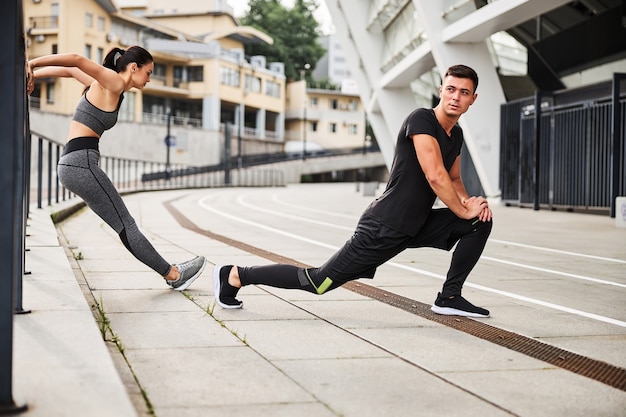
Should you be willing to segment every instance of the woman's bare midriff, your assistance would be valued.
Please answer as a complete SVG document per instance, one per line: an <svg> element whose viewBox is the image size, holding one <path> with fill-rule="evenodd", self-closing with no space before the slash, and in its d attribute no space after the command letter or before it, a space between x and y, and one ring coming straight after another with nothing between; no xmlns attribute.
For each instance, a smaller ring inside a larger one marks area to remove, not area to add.
<svg viewBox="0 0 626 417"><path fill-rule="evenodd" d="M74 120L72 120L70 124L67 140L68 142L75 138L82 137L92 137L101 138L98 134L91 129L85 125Z"/></svg>

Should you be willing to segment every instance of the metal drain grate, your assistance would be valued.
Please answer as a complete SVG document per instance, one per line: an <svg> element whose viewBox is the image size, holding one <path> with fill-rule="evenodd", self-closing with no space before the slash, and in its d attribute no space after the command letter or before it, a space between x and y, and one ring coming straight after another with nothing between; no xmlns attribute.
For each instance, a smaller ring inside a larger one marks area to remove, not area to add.
<svg viewBox="0 0 626 417"><path fill-rule="evenodd" d="M447 326L542 361L592 379L626 392L626 369L568 351L528 337L483 323L469 318L453 316L444 316L433 313L430 309L430 305L424 304L408 298L361 283L349 282L344 287L362 295L388 304L430 320Z"/></svg>
<svg viewBox="0 0 626 417"><path fill-rule="evenodd" d="M374 299L427 319L447 326L561 368L589 378L626 392L626 369L568 351L528 337L483 323L469 318L454 316L444 316L433 313L428 305L397 294L358 282L348 282L343 287L361 295ZM163 204L182 227L239 249L278 263L288 264L304 267L312 267L300 262L200 228L192 222L172 205L172 200Z"/></svg>

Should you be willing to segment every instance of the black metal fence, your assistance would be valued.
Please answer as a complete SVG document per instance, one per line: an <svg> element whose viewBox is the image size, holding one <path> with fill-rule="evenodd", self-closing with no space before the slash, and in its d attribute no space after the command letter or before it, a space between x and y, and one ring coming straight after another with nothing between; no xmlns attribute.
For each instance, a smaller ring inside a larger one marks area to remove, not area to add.
<svg viewBox="0 0 626 417"><path fill-rule="evenodd" d="M283 171L259 168L226 174L224 165L213 167L191 167L178 164L171 164L101 155L100 165L117 189L122 194L133 192L182 188L204 188L228 186L285 186ZM65 202L75 197L60 184L55 171L64 146L61 142L38 133L30 131L26 138L26 142L32 149L32 163L29 175L37 181L30 186L31 198L36 201L37 208Z"/></svg>
<svg viewBox="0 0 626 417"><path fill-rule="evenodd" d="M624 166L626 159L626 74L615 74L613 81L575 90L553 93L538 92L535 97L508 103L501 107L501 151L500 184L503 201L508 204L527 205L537 209L541 208L560 209L606 213L615 216L615 197L626 195L626 174Z"/></svg>

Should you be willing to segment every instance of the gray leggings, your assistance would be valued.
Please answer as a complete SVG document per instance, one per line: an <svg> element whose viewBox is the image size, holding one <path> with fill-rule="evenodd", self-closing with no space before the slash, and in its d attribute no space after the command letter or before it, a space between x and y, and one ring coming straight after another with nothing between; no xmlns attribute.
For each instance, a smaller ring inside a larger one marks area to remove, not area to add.
<svg viewBox="0 0 626 417"><path fill-rule="evenodd" d="M58 178L65 188L81 197L90 208L111 227L117 232L126 248L139 260L164 277L169 273L171 266L155 249L145 236L141 233L119 194L110 180L99 166L100 155L98 149L98 138L92 137L82 137L71 140L66 147L57 167Z"/></svg>

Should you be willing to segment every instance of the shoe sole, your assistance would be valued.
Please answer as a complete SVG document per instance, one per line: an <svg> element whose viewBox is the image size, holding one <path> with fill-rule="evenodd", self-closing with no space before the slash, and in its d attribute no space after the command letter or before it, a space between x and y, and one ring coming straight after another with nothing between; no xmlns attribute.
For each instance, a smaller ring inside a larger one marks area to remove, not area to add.
<svg viewBox="0 0 626 417"><path fill-rule="evenodd" d="M227 309L239 309L243 307L243 303L242 302L237 305L231 305L225 304L220 301L220 289L221 285L220 278L220 272L224 265L216 265L213 272L213 278L215 297L217 304L221 307Z"/></svg>
<svg viewBox="0 0 626 417"><path fill-rule="evenodd" d="M431 307L431 311L441 315L450 315L467 317L480 318L486 318L490 317L489 314L485 315L482 314L469 312L448 307L441 307L434 305Z"/></svg>
<svg viewBox="0 0 626 417"><path fill-rule="evenodd" d="M202 265L200 268L197 273L180 286L176 288L172 288L176 291L183 291L185 290L200 276L206 265L206 260L205 258Z"/></svg>

